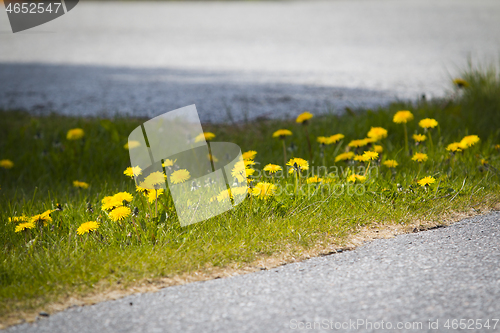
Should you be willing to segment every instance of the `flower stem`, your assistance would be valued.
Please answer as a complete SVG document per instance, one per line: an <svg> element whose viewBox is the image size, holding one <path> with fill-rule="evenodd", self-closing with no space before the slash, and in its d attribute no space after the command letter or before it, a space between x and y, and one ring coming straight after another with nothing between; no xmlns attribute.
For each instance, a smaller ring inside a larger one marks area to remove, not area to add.
<svg viewBox="0 0 500 333"><path fill-rule="evenodd" d="M287 168L286 167L286 162L287 158L286 153L286 148L285 141L286 140L282 139L283 148L284 160L284 164L283 169Z"/></svg>
<svg viewBox="0 0 500 333"><path fill-rule="evenodd" d="M407 127L406 123L404 123L405 140L405 144L407 155L409 155L409 146L408 142Z"/></svg>

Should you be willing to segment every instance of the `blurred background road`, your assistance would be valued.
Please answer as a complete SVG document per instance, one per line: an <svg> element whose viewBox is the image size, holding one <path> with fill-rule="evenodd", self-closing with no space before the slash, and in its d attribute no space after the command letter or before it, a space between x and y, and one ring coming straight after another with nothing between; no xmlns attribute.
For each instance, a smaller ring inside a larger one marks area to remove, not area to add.
<svg viewBox="0 0 500 333"><path fill-rule="evenodd" d="M56 112L81 115L122 114L153 116L176 108L195 103L203 121L220 121L293 116L307 109L316 113L332 111L339 112L346 107L373 107L397 99L417 99L423 92L431 97L443 96L450 87L450 80L464 68L468 56L480 63L497 61L500 49L500 0L335 0L330 1L193 2L81 2L75 9L58 19L25 32L12 34L3 6L0 12L0 108L22 108L41 113Z"/></svg>

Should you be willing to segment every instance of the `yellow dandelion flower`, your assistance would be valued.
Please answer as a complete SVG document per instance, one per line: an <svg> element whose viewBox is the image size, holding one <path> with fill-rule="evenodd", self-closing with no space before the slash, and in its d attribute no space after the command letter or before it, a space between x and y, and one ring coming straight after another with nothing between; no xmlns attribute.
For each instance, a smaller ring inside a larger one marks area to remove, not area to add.
<svg viewBox="0 0 500 333"><path fill-rule="evenodd" d="M453 83L459 88L465 88L469 87L469 83L465 80L460 78L457 78L453 80Z"/></svg>
<svg viewBox="0 0 500 333"><path fill-rule="evenodd" d="M84 137L85 134L83 129L79 128L73 128L75 129L70 129L67 133L67 137L66 135L67 140L78 140Z"/></svg>
<svg viewBox="0 0 500 333"><path fill-rule="evenodd" d="M85 182L81 182L81 181L76 180L74 181L73 182L73 186L78 188L87 189L89 186L89 184Z"/></svg>
<svg viewBox="0 0 500 333"><path fill-rule="evenodd" d="M285 129L280 129L276 131L275 131L272 136L274 138L278 138L283 139L287 136L291 136L292 134L293 133L289 130Z"/></svg>
<svg viewBox="0 0 500 333"><path fill-rule="evenodd" d="M362 155L355 155L354 157L354 161L362 162L366 162L369 161L369 158Z"/></svg>
<svg viewBox="0 0 500 333"><path fill-rule="evenodd" d="M109 214L110 219L115 222L123 220L131 215L131 209L128 207L124 206L120 206L112 210Z"/></svg>
<svg viewBox="0 0 500 333"><path fill-rule="evenodd" d="M215 134L211 132L205 132L200 134L195 138L195 142L199 142L204 140L206 141L210 141L215 138Z"/></svg>
<svg viewBox="0 0 500 333"><path fill-rule="evenodd" d="M253 150L249 150L251 151L248 151L242 154L242 158L245 160L253 160L257 154L257 152Z"/></svg>
<svg viewBox="0 0 500 333"><path fill-rule="evenodd" d="M17 233L28 229L32 229L36 227L35 226L34 222L25 222L18 224L15 228L15 232Z"/></svg>
<svg viewBox="0 0 500 333"><path fill-rule="evenodd" d="M430 176L427 176L421 179L417 182L419 185L423 187L428 186L431 184L435 183L436 179Z"/></svg>
<svg viewBox="0 0 500 333"><path fill-rule="evenodd" d="M147 194L150 190L150 189L143 187L145 186L144 183L141 183L139 184L143 186L140 186L136 185L136 192L142 193L146 193Z"/></svg>
<svg viewBox="0 0 500 333"><path fill-rule="evenodd" d="M27 216L23 215L19 216L16 216L11 218L11 217L8 218L8 222L13 223L26 222L30 219Z"/></svg>
<svg viewBox="0 0 500 333"><path fill-rule="evenodd" d="M131 202L133 199L133 195L127 192L117 192L113 197L113 198L122 202L124 201L129 202Z"/></svg>
<svg viewBox="0 0 500 333"><path fill-rule="evenodd" d="M246 167L250 166L255 165L255 162L252 160L244 160L244 164Z"/></svg>
<svg viewBox="0 0 500 333"><path fill-rule="evenodd" d="M122 173L125 175L131 177L129 178L134 178L134 175L137 176L141 174L142 173L142 169L138 166L134 167L127 167L127 169Z"/></svg>
<svg viewBox="0 0 500 333"><path fill-rule="evenodd" d="M123 147L128 150L136 148L142 145L141 144L139 141L133 140L129 140Z"/></svg>
<svg viewBox="0 0 500 333"><path fill-rule="evenodd" d="M333 135L327 138L327 144L331 144L336 143L343 139L345 136L342 134L338 133L338 134Z"/></svg>
<svg viewBox="0 0 500 333"><path fill-rule="evenodd" d="M497 150L500 150L500 144L496 144L494 148Z"/></svg>
<svg viewBox="0 0 500 333"><path fill-rule="evenodd" d="M347 153L342 153L336 156L335 158L335 162L343 161L353 159L355 155L353 152L345 152Z"/></svg>
<svg viewBox="0 0 500 333"><path fill-rule="evenodd" d="M394 160L387 160L383 162L383 165L389 168L396 168L398 166L398 162Z"/></svg>
<svg viewBox="0 0 500 333"><path fill-rule="evenodd" d="M360 139L356 140L352 140L351 142L349 142L348 146L351 147L357 148L365 146L370 143L367 139Z"/></svg>
<svg viewBox="0 0 500 333"><path fill-rule="evenodd" d="M102 207L100 208L104 211L110 211L118 207L123 206L123 200L120 200L120 198L116 198L113 196L111 197L105 197L102 202Z"/></svg>
<svg viewBox="0 0 500 333"><path fill-rule="evenodd" d="M90 233L90 232L98 229L99 227L99 223L95 221L87 221L89 222L82 223L78 229L77 228L77 233L78 235L82 235L86 233Z"/></svg>
<svg viewBox="0 0 500 333"><path fill-rule="evenodd" d="M217 201L221 202L226 200L233 199L233 196L230 189L225 189L227 190L222 190L217 196L216 195Z"/></svg>
<svg viewBox="0 0 500 333"><path fill-rule="evenodd" d="M160 189L156 190L152 190L147 193L147 195L145 192L145 195L148 199L149 203L152 203L164 193L164 191L163 189Z"/></svg>
<svg viewBox="0 0 500 333"><path fill-rule="evenodd" d="M417 153L419 152L415 153L413 157L412 158L413 161L422 162L424 162L428 160L428 158L427 154L423 153Z"/></svg>
<svg viewBox="0 0 500 333"><path fill-rule="evenodd" d="M301 114L296 118L296 122L302 124L306 123L309 119L310 120L313 116L314 115L309 112L305 112Z"/></svg>
<svg viewBox="0 0 500 333"><path fill-rule="evenodd" d="M460 142L455 142L450 144L449 144L446 149L447 150L453 152L458 152L462 151L462 148Z"/></svg>
<svg viewBox="0 0 500 333"><path fill-rule="evenodd" d="M143 186L151 189L154 188L158 188L163 184L165 184L165 178L164 173L159 171L155 171L148 175L144 180Z"/></svg>
<svg viewBox="0 0 500 333"><path fill-rule="evenodd" d="M292 173L298 169L300 171L309 169L309 166L308 161L305 160L301 158L291 158L287 163L287 165L292 167L291 169L290 167L289 173Z"/></svg>
<svg viewBox="0 0 500 333"><path fill-rule="evenodd" d="M319 177L316 175L308 178L307 179L307 184L319 183L323 182L323 178Z"/></svg>
<svg viewBox="0 0 500 333"><path fill-rule="evenodd" d="M378 159L379 155L377 152L371 151L365 151L363 155L364 158L368 160L374 160Z"/></svg>
<svg viewBox="0 0 500 333"><path fill-rule="evenodd" d="M480 161L482 165L484 165L488 164L488 161L485 159L481 159Z"/></svg>
<svg viewBox="0 0 500 333"><path fill-rule="evenodd" d="M380 154L383 152L383 147L380 145L374 145L373 147L373 151L374 151Z"/></svg>
<svg viewBox="0 0 500 333"><path fill-rule="evenodd" d="M425 129L437 127L438 123L435 119L427 118L426 118L419 121L419 126Z"/></svg>
<svg viewBox="0 0 500 333"><path fill-rule="evenodd" d="M190 173L188 170L184 169L180 169L173 172L170 177L170 181L174 184L177 184L182 183L190 179Z"/></svg>
<svg viewBox="0 0 500 333"><path fill-rule="evenodd" d="M319 136L318 138L317 136L317 142L324 145L329 144L328 138L323 136Z"/></svg>
<svg viewBox="0 0 500 333"><path fill-rule="evenodd" d="M163 163L162 162L162 167L172 167L175 163L177 160L178 159L173 160L169 159L165 159Z"/></svg>
<svg viewBox="0 0 500 333"><path fill-rule="evenodd" d="M409 111L407 110L397 111L393 118L393 122L398 123L406 123L409 121L413 120L413 114Z"/></svg>
<svg viewBox="0 0 500 333"><path fill-rule="evenodd" d="M275 173L282 170L282 167L278 165L272 164L268 164L262 169L270 173Z"/></svg>
<svg viewBox="0 0 500 333"><path fill-rule="evenodd" d="M1 160L0 161L0 166L1 168L10 169L14 166L14 164L11 160L7 159L3 159Z"/></svg>
<svg viewBox="0 0 500 333"><path fill-rule="evenodd" d="M256 196L260 199L267 200L267 198L272 196L275 194L276 186L273 184L266 182L259 182L255 187L251 189L251 195Z"/></svg>
<svg viewBox="0 0 500 333"><path fill-rule="evenodd" d="M31 217L29 222L34 223L42 223L45 225L46 225L50 222L52 222L52 219L50 215L51 212L53 211L49 210L43 213L35 215Z"/></svg>
<svg viewBox="0 0 500 333"><path fill-rule="evenodd" d="M417 142L421 142L425 141L427 137L425 136L427 135L419 134L413 134L413 139Z"/></svg>
<svg viewBox="0 0 500 333"><path fill-rule="evenodd" d="M348 175L347 180L348 182L352 182L353 183L358 182L363 183L366 179L366 177L361 175L353 174L349 176Z"/></svg>
<svg viewBox="0 0 500 333"><path fill-rule="evenodd" d="M367 135L370 138L372 138L376 140L377 141L387 137L388 133L387 130L381 127L371 127L371 128Z"/></svg>
<svg viewBox="0 0 500 333"><path fill-rule="evenodd" d="M465 136L460 142L460 144L462 149L468 148L480 141L480 138L476 135L467 135L469 136Z"/></svg>

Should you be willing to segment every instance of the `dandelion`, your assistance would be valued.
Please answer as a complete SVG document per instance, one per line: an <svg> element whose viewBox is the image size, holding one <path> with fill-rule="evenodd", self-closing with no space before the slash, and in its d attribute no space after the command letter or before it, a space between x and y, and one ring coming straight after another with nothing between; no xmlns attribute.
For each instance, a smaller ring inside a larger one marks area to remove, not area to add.
<svg viewBox="0 0 500 333"><path fill-rule="evenodd" d="M278 165L272 164L268 164L262 169L270 173L275 173L282 170L282 167Z"/></svg>
<svg viewBox="0 0 500 333"><path fill-rule="evenodd" d="M323 182L323 178L319 177L316 175L311 177L310 177L306 179L307 184L312 184L319 183Z"/></svg>
<svg viewBox="0 0 500 333"><path fill-rule="evenodd" d="M285 139L286 136L291 136L292 134L293 133L289 130L285 129L281 129L276 131L272 134L273 138L276 138Z"/></svg>
<svg viewBox="0 0 500 333"><path fill-rule="evenodd" d="M79 188L86 189L90 186L89 185L88 183L76 180L74 181L73 182L73 186Z"/></svg>
<svg viewBox="0 0 500 333"><path fill-rule="evenodd" d="M296 122L303 125L304 130L306 137L308 145L309 155L310 160L312 161L312 148L308 132L307 126L308 122L313 116L310 112L305 112L301 114L296 118Z"/></svg>
<svg viewBox="0 0 500 333"><path fill-rule="evenodd" d="M396 168L398 166L398 162L394 160L387 160L383 162L383 165L389 168Z"/></svg>
<svg viewBox="0 0 500 333"><path fill-rule="evenodd" d="M44 225L48 225L49 222L52 222L52 219L50 215L54 210L48 210L40 214L34 215L36 216L31 217L29 222L34 223L43 223Z"/></svg>
<svg viewBox="0 0 500 333"><path fill-rule="evenodd" d="M89 222L82 223L78 229L77 228L77 233L78 235L82 235L86 233L90 233L90 232L98 229L99 227L99 223L95 221L87 221Z"/></svg>
<svg viewBox="0 0 500 333"><path fill-rule="evenodd" d="M14 166L14 164L11 160L7 159L3 159L1 160L0 161L0 166L1 168L10 169Z"/></svg>
<svg viewBox="0 0 500 333"><path fill-rule="evenodd" d="M469 136L465 136L460 142L460 145L462 149L465 149L470 147L480 141L480 138L476 135L467 135Z"/></svg>
<svg viewBox="0 0 500 333"><path fill-rule="evenodd" d="M206 141L210 141L215 138L215 134L210 132L205 132L200 134L195 138L195 142L200 142L204 140Z"/></svg>
<svg viewBox="0 0 500 333"><path fill-rule="evenodd" d="M301 158L291 158L287 164L287 165L292 167L289 171L290 174L296 171L300 172L300 171L309 169L309 163L305 160Z"/></svg>
<svg viewBox="0 0 500 333"><path fill-rule="evenodd" d="M420 186L425 187L429 186L431 184L435 183L436 179L430 176L427 176L421 179L417 182Z"/></svg>
<svg viewBox="0 0 500 333"><path fill-rule="evenodd" d="M171 180L172 184L177 184L182 183L190 179L191 176L189 171L185 169L181 169L173 172L170 177L170 182Z"/></svg>
<svg viewBox="0 0 500 333"><path fill-rule="evenodd" d="M458 152L462 151L462 148L460 142L455 142L450 144L446 147L447 152L448 151L454 152Z"/></svg>
<svg viewBox="0 0 500 333"><path fill-rule="evenodd" d="M369 161L369 158L366 157L362 155L355 155L354 157L354 161L362 162L366 162Z"/></svg>
<svg viewBox="0 0 500 333"><path fill-rule="evenodd" d="M110 219L115 222L123 220L131 215L131 209L128 207L124 206L120 206L112 210L109 214Z"/></svg>
<svg viewBox="0 0 500 333"><path fill-rule="evenodd" d="M339 133L340 134L336 134L329 137L328 138L327 144L331 144L336 143L343 139L345 137L344 135Z"/></svg>
<svg viewBox="0 0 500 333"><path fill-rule="evenodd" d="M367 135L368 137L373 139L376 141L378 141L382 139L387 137L388 133L387 130L381 127L371 127L371 128Z"/></svg>
<svg viewBox="0 0 500 333"><path fill-rule="evenodd" d="M409 121L413 120L413 114L409 111L407 110L397 111L393 118L393 122L398 123L403 123L404 127L405 141L406 152L409 154L408 136L407 131L407 127L406 123Z"/></svg>
<svg viewBox="0 0 500 333"><path fill-rule="evenodd" d="M244 160L253 160L257 154L257 152L253 150L249 150L251 151L248 151L242 154L243 161Z"/></svg>
<svg viewBox="0 0 500 333"><path fill-rule="evenodd" d="M374 145L373 147L373 151L374 151L380 154L383 152L383 147L380 145Z"/></svg>
<svg viewBox="0 0 500 333"><path fill-rule="evenodd" d="M79 128L73 128L75 129L70 129L67 133L67 137L66 135L67 140L78 140L84 137L85 134L83 129Z"/></svg>
<svg viewBox="0 0 500 333"><path fill-rule="evenodd" d="M363 147L369 144L370 143L369 140L365 139L360 139L356 140L352 140L348 145L350 147L358 148Z"/></svg>
<svg viewBox="0 0 500 333"><path fill-rule="evenodd" d="M352 152L345 152L340 154L335 157L335 162L343 161L353 159L355 156L356 155Z"/></svg>
<svg viewBox="0 0 500 333"><path fill-rule="evenodd" d="M20 215L22 216L10 217L8 218L8 222L13 223L26 222L30 219L26 216L24 215Z"/></svg>
<svg viewBox="0 0 500 333"><path fill-rule="evenodd" d="M255 170L251 169L252 168L247 168L245 162L240 160L236 163L235 164L232 170L231 175L232 173L233 178L235 178L240 182L244 182L247 178L253 174Z"/></svg>
<svg viewBox="0 0 500 333"><path fill-rule="evenodd" d="M129 140L123 147L128 150L136 148L142 145L141 144L139 141L133 140Z"/></svg>
<svg viewBox="0 0 500 333"><path fill-rule="evenodd" d="M164 173L159 171L156 171L151 173L145 178L143 183L141 184L145 187L152 189L157 189L161 188L161 185L165 183L165 178Z"/></svg>
<svg viewBox="0 0 500 333"><path fill-rule="evenodd" d="M321 144L321 145L325 145L329 144L328 138L324 136L320 136L318 137L317 138L317 142Z"/></svg>
<svg viewBox="0 0 500 333"><path fill-rule="evenodd" d="M137 176L141 174L142 173L142 169L138 166L134 167L127 167L123 174L130 177L130 178L134 178L134 176Z"/></svg>
<svg viewBox="0 0 500 333"><path fill-rule="evenodd" d="M149 191L148 193L144 193L147 198L149 203L151 203L156 202L158 197L164 193L164 190L162 189L158 189L154 191Z"/></svg>
<svg viewBox="0 0 500 333"><path fill-rule="evenodd" d="M313 117L313 116L314 115L309 112L305 112L301 114L296 118L296 122L300 124L304 124L305 123Z"/></svg>
<svg viewBox="0 0 500 333"><path fill-rule="evenodd" d="M355 174L353 174L349 176L348 175L347 180L348 182L352 182L353 183L358 182L362 183L366 180L366 176L359 175Z"/></svg>
<svg viewBox="0 0 500 333"><path fill-rule="evenodd" d="M225 189L227 190L222 190L216 197L218 202L222 202L228 200L233 199L233 197L230 189Z"/></svg>
<svg viewBox="0 0 500 333"><path fill-rule="evenodd" d="M256 196L260 199L267 200L267 199L275 194L276 186L276 185L266 182L259 182L255 187L251 189L251 195Z"/></svg>
<svg viewBox="0 0 500 333"><path fill-rule="evenodd" d="M114 195L113 198L119 201L124 202L122 201L130 202L134 199L133 198L132 194L131 194L127 192L119 192Z"/></svg>
<svg viewBox="0 0 500 333"><path fill-rule="evenodd" d="M500 144L497 144L493 147L497 150L500 150Z"/></svg>
<svg viewBox="0 0 500 333"><path fill-rule="evenodd" d="M426 140L426 135L420 134L413 134L413 139L418 143L420 143Z"/></svg>
<svg viewBox="0 0 500 333"><path fill-rule="evenodd" d="M291 136L292 134L292 132L286 129L282 129L275 131L272 136L274 137L272 138L278 138L283 141L282 142L283 150L284 164L285 166L287 158L286 151L286 147L285 140L286 136Z"/></svg>
<svg viewBox="0 0 500 333"><path fill-rule="evenodd" d="M420 127L425 129L434 128L438 125L438 123L435 119L427 118L426 118L419 121L419 125Z"/></svg>
<svg viewBox="0 0 500 333"><path fill-rule="evenodd" d="M409 121L413 120L413 114L409 111L407 110L397 111L393 118L393 122L398 123L406 123Z"/></svg>
<svg viewBox="0 0 500 333"><path fill-rule="evenodd" d="M102 201L102 204L101 209L104 211L110 211L118 207L123 206L123 200L118 199L120 198L116 198L113 196L109 197L105 197Z"/></svg>
<svg viewBox="0 0 500 333"><path fill-rule="evenodd" d="M469 83L465 80L460 78L457 78L453 80L453 82L459 89L464 88L465 88L469 87Z"/></svg>
<svg viewBox="0 0 500 333"><path fill-rule="evenodd" d="M379 155L377 152L371 151L365 151L363 155L363 157L369 161L370 160L374 160L378 159Z"/></svg>
<svg viewBox="0 0 500 333"><path fill-rule="evenodd" d="M178 159L173 160L169 159L165 159L163 163L162 162L162 167L164 168L168 168L173 167L173 166L177 160Z"/></svg>
<svg viewBox="0 0 500 333"><path fill-rule="evenodd" d="M22 231L35 228L35 226L34 222L26 222L18 224L15 228L15 232L18 233Z"/></svg>
<svg viewBox="0 0 500 333"><path fill-rule="evenodd" d="M144 193L146 194L151 190L149 189L144 187L144 183L139 184L143 186L136 185L136 192L140 193Z"/></svg>
<svg viewBox="0 0 500 333"><path fill-rule="evenodd" d="M416 161L421 163L427 161L428 159L428 158L427 154L423 153L417 153L419 152L415 153L413 157L412 158L413 161Z"/></svg>

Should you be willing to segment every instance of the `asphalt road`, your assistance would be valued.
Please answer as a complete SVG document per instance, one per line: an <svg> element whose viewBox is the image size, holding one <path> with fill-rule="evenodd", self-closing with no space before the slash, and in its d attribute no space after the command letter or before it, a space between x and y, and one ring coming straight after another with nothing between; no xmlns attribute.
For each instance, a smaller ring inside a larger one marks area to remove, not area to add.
<svg viewBox="0 0 500 333"><path fill-rule="evenodd" d="M477 62L486 63L498 58L500 47L500 0L335 0L331 1L192 2L82 2L69 13L42 26L15 34L11 32L5 11L0 8L0 108L22 108L42 113L55 112L84 115L109 114L155 115L187 105L196 104L203 122L294 116L305 110L315 112L341 111L346 107L375 107L396 99L416 99L424 92L428 96L443 96L450 87L450 81L465 65L468 55Z"/></svg>
<svg viewBox="0 0 500 333"><path fill-rule="evenodd" d="M132 295L119 300L70 309L39 320L34 324L25 324L10 328L7 332L79 332L271 332L310 331L308 324L326 331L381 332L385 331L424 332L453 332L454 319L466 324L465 332L500 332L500 211L486 215L467 219L451 226L413 234L401 235L391 239L376 240L354 250L316 258L266 271L239 276L166 288L156 293ZM484 328L487 318L490 328Z"/></svg>

